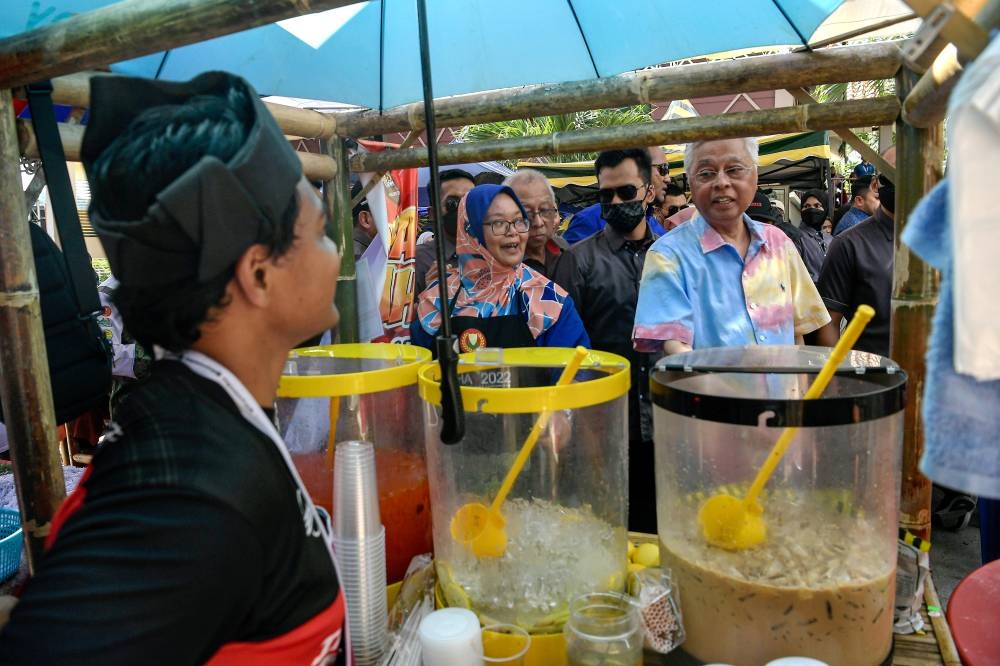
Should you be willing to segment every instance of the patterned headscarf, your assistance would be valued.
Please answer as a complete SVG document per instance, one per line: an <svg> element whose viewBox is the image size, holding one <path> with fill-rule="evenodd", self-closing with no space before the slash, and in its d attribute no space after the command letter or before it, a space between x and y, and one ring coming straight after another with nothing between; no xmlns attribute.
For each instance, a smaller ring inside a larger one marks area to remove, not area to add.
<svg viewBox="0 0 1000 666"><path fill-rule="evenodd" d="M449 301L454 301L452 315L486 318L513 314L522 309L528 313L527 325L535 339L558 320L567 295L566 291L544 276L523 263L510 267L502 264L490 253L485 244L484 221L488 209L497 195L506 194L516 202L522 214L527 219L524 209L511 187L495 185L480 185L469 191L459 205L456 245L457 268L449 269L447 280ZM436 267L430 270L428 287L418 297L417 315L423 329L430 335L436 334L441 324L441 307Z"/></svg>

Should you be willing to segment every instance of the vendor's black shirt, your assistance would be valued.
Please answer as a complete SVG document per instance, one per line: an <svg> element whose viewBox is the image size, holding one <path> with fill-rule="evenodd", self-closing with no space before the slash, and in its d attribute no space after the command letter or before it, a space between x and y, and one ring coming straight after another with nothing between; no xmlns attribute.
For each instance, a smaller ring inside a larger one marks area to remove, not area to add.
<svg viewBox="0 0 1000 666"><path fill-rule="evenodd" d="M244 419L223 389L174 360L155 363L150 378L123 397L114 425L78 489L66 502L71 511L60 526L62 509L53 527L59 531L0 637L0 664L201 664L235 643L240 663L262 663L260 653L242 642L269 645L271 663L283 663L283 650L303 645L297 638L343 608L337 578L323 538L307 524L294 480L274 442ZM338 628L331 630L328 623L323 629L327 644L342 643ZM322 649L313 644L311 654L321 658Z"/></svg>
<svg viewBox="0 0 1000 666"><path fill-rule="evenodd" d="M890 330L893 263L893 237L894 221L879 208L876 214L835 237L829 248L817 286L828 310L842 313L849 322L859 304L867 304L875 308L875 314L856 343L855 349L888 356L890 347Z"/></svg>
<svg viewBox="0 0 1000 666"><path fill-rule="evenodd" d="M592 348L625 356L631 363L631 385L629 395L629 436L631 441L648 441L652 439L652 420L649 399L649 370L661 354L635 352L631 339L639 288L646 252L657 237L648 226L645 237L637 241L628 240L607 224L599 231L562 252L551 279L564 288L573 299L590 339Z"/></svg>

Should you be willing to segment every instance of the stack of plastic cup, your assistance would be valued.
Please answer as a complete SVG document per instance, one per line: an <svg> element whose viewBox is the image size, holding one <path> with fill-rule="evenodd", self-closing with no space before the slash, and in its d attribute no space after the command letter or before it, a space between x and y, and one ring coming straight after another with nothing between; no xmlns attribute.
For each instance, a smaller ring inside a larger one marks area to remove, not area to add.
<svg viewBox="0 0 1000 666"><path fill-rule="evenodd" d="M388 639L387 617L385 531L380 519L373 444L360 441L346 441L336 444L334 468L334 507L333 536L334 548L347 607L347 620L355 662L359 666L376 665L386 648Z"/></svg>

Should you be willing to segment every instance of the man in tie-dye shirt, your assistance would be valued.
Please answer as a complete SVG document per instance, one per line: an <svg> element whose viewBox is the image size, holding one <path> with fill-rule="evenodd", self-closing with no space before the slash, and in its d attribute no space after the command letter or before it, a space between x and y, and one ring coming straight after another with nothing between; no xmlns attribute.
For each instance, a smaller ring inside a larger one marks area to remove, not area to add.
<svg viewBox="0 0 1000 666"><path fill-rule="evenodd" d="M822 300L792 242L778 228L752 220L745 213L756 191L758 145L756 139L732 139L689 143L685 153L685 168L691 183L693 202L699 212L693 219L657 240L648 251L640 288L633 332L634 345L637 351L675 353L695 348L757 344L800 344L802 336L831 321Z"/></svg>

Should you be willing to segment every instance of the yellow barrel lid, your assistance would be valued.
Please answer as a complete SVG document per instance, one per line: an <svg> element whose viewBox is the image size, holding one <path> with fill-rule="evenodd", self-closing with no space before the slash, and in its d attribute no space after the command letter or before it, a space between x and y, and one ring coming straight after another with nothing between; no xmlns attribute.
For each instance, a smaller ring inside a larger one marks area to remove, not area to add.
<svg viewBox="0 0 1000 666"><path fill-rule="evenodd" d="M579 369L603 372L605 376L564 386L552 386L517 388L461 387L462 400L467 412L477 412L511 414L582 408L608 402L626 394L630 386L629 361L623 357L610 353L590 350ZM573 355L574 348L530 347L524 348L490 349L459 355L458 374L495 369L507 366L551 367L557 369L565 366ZM419 395L428 403L439 405L441 400L440 385L440 366L436 363L430 363L419 369Z"/></svg>
<svg viewBox="0 0 1000 666"><path fill-rule="evenodd" d="M290 351L289 361L299 358L332 358L387 361L387 367L357 372L313 375L281 375L277 396L281 398L339 397L387 391L415 384L419 368L431 358L431 351L418 346L387 343L350 343L302 348Z"/></svg>

